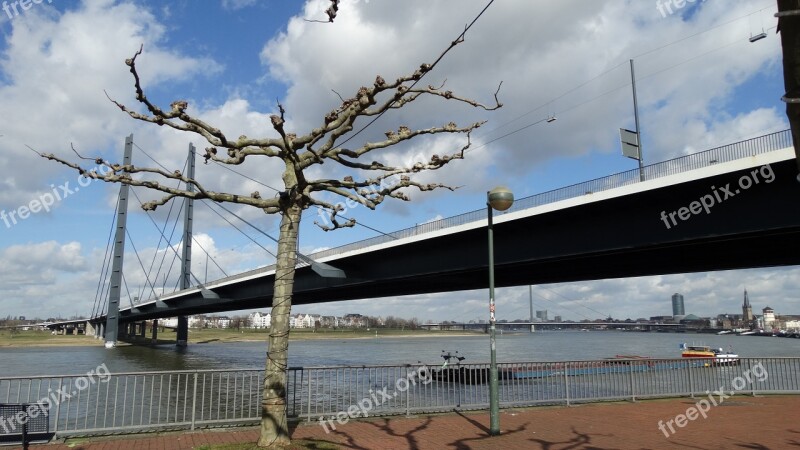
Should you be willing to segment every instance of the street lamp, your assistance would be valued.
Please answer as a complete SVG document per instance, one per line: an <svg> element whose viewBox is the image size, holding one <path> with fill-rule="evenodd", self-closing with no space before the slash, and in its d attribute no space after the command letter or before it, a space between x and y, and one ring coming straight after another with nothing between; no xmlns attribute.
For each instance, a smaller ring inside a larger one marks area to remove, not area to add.
<svg viewBox="0 0 800 450"><path fill-rule="evenodd" d="M488 233L489 259L489 275L490 317L489 321L490 343L490 375L489 386L490 408L490 426L489 435L494 436L500 434L499 417L498 373L496 359L496 320L495 316L494 273L493 223L493 209L503 212L512 206L514 199L513 193L506 187L497 187L487 193Z"/></svg>

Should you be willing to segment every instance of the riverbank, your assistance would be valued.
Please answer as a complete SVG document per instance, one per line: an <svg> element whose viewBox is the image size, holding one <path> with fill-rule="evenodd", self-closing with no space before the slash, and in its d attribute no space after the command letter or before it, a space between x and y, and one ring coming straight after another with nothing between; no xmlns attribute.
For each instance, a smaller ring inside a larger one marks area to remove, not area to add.
<svg viewBox="0 0 800 450"><path fill-rule="evenodd" d="M318 330L308 329L293 329L290 334L290 340L295 341L305 340L368 339L397 338L454 337L485 336L480 332L421 330L377 329L322 329ZM79 335L54 335L47 331L30 330L12 333L8 330L0 330L0 348L76 346L102 346L103 342L91 336ZM269 330L237 329L189 329L189 344L201 344L243 342L267 342ZM170 329L159 330L159 344L168 344L175 341L175 331ZM146 341L149 342L149 334Z"/></svg>
<svg viewBox="0 0 800 450"><path fill-rule="evenodd" d="M0 348L33 347L49 347L72 346L102 346L103 342L90 336L80 335L54 335L49 331L30 330L11 333L9 329L0 330Z"/></svg>

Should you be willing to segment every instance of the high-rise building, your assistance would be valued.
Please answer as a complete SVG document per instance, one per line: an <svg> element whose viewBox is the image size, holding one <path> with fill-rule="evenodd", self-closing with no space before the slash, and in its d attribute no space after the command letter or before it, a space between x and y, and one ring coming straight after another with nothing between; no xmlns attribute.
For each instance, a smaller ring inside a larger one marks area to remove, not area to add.
<svg viewBox="0 0 800 450"><path fill-rule="evenodd" d="M744 300L742 308L743 313L742 318L745 324L749 325L753 321L754 317L752 311L752 309L746 289L744 291Z"/></svg>
<svg viewBox="0 0 800 450"><path fill-rule="evenodd" d="M544 322L548 320L547 317L547 310L537 310L536 313L536 318L537 318Z"/></svg>
<svg viewBox="0 0 800 450"><path fill-rule="evenodd" d="M684 296L678 293L674 293L672 297L672 306L673 316L685 316L684 300Z"/></svg>
<svg viewBox="0 0 800 450"><path fill-rule="evenodd" d="M554 318L554 321L558 323L561 323L562 321L562 316L558 315L557 314Z"/></svg>

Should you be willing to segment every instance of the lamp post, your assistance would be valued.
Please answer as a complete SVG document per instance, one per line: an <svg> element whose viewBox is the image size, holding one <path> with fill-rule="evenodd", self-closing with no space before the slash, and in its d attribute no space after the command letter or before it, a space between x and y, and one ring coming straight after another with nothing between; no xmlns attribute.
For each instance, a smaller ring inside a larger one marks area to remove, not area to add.
<svg viewBox="0 0 800 450"><path fill-rule="evenodd" d="M489 261L489 275L490 317L489 321L490 343L490 374L489 387L490 409L490 426L489 435L494 436L500 434L499 417L498 373L496 359L496 320L495 316L494 273L493 223L493 209L504 211L511 207L514 200L513 193L505 187L497 187L487 193L488 233Z"/></svg>

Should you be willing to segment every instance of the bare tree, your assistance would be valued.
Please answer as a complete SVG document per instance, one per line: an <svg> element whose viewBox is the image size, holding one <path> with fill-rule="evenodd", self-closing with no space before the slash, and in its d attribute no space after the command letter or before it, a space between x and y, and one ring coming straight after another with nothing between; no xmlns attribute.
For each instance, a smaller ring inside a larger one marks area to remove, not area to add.
<svg viewBox="0 0 800 450"><path fill-rule="evenodd" d="M100 158L85 158L75 151L78 157L110 168L105 174L87 170L79 164L52 154L39 153L42 157L64 164L88 178L149 188L166 194L163 198L143 204L144 210L154 210L177 197L243 204L262 209L266 214L281 214L272 308L272 319L263 393L260 446L281 447L290 444L286 412L286 395L289 319L297 257L297 238L302 212L311 207L321 207L329 212L330 223L317 225L326 230L355 226L355 220L337 217L343 208L324 197L338 196L373 210L388 197L409 201L408 190L431 191L439 188L454 189L439 183L422 183L414 180L414 174L439 169L455 160L463 159L465 150L470 146L470 133L485 122L479 122L461 126L452 122L423 129L411 129L405 125L385 133L386 138L350 148L344 146L358 119L372 120L392 110L399 109L424 97L453 101L488 111L502 107L497 97L500 88L494 93L493 103L485 104L457 95L441 86L416 87L418 83L448 51L463 41L463 33L431 64L422 64L411 73L389 82L377 75L372 86L362 86L352 98L342 99L341 105L324 116L320 126L301 136L285 128L285 109L280 103L270 121L277 136L256 139L243 136L231 140L223 131L188 113L189 105L185 100L174 101L167 111L152 103L146 96L135 63L142 50L126 61L135 82L136 100L146 107L146 112L140 113L114 100L112 102L134 119L200 135L211 145L205 149L204 160L229 165L241 165L252 157L267 157L283 167L284 190L277 198L262 198L258 192L248 193L217 192L207 189L200 180L188 178L178 170L171 172L157 168L115 164ZM372 159L363 163L365 157L418 137L445 133L460 134L466 136L464 145L448 154L430 156L430 160L413 162L410 166L389 165ZM308 179L307 169L331 161L353 171L355 177ZM164 181L181 181L186 188L169 187ZM419 321L413 319L410 327L415 328Z"/></svg>

